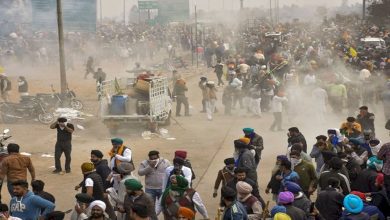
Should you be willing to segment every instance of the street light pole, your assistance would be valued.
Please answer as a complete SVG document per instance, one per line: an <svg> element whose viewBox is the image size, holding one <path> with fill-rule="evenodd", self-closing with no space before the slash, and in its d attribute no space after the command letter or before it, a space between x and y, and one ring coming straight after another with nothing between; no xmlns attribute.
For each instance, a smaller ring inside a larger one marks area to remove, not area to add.
<svg viewBox="0 0 390 220"><path fill-rule="evenodd" d="M242 10L244 6L244 0L240 0L240 9Z"/></svg>
<svg viewBox="0 0 390 220"><path fill-rule="evenodd" d="M362 11L362 19L364 23L365 20L365 16L366 12L365 14L366 6L366 0L363 0L363 4L362 8L363 6Z"/></svg>
<svg viewBox="0 0 390 220"><path fill-rule="evenodd" d="M197 21L197 5L195 1L195 47L196 57L197 69L199 65L198 45L198 36Z"/></svg>
<svg viewBox="0 0 390 220"><path fill-rule="evenodd" d="M102 11L102 0L100 0L100 25L102 25L102 18L103 20Z"/></svg>
<svg viewBox="0 0 390 220"><path fill-rule="evenodd" d="M123 17L124 25L126 25L126 2L127 1L123 0Z"/></svg>
<svg viewBox="0 0 390 220"><path fill-rule="evenodd" d="M59 44L60 72L60 79L61 93L65 93L67 89L66 71L65 66L65 62L64 43L63 22L62 17L62 5L61 0L57 0L57 16L58 34Z"/></svg>

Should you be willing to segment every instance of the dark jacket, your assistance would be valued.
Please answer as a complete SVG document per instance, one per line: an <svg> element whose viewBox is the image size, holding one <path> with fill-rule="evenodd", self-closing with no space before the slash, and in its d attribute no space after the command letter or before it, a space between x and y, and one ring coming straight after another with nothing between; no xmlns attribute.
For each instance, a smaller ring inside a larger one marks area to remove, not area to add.
<svg viewBox="0 0 390 220"><path fill-rule="evenodd" d="M355 191L364 192L362 193L375 192L376 190L375 181L377 176L377 172L375 170L367 168L368 169L365 169L359 174L354 182L352 182L351 187L352 190Z"/></svg>
<svg viewBox="0 0 390 220"><path fill-rule="evenodd" d="M350 189L349 179L344 175L339 172L341 171L331 170L330 171L326 171L322 172L318 181L318 185L321 191L327 188L328 186L328 180L333 177L334 178L338 179L340 182L340 186L344 195L348 195L351 190Z"/></svg>
<svg viewBox="0 0 390 220"><path fill-rule="evenodd" d="M289 146L291 146L296 143L301 143L302 145L302 151L306 153L307 153L307 144L305 138L302 133L297 134L299 135L293 136L288 138L288 142Z"/></svg>
<svg viewBox="0 0 390 220"><path fill-rule="evenodd" d="M101 160L95 164L96 173L100 175L102 179L104 185L104 189L107 189L109 186L109 182L108 184L106 180L107 178L111 172L111 170L108 165L108 161L106 159L102 159L104 160Z"/></svg>
<svg viewBox="0 0 390 220"><path fill-rule="evenodd" d="M343 213L343 216L339 219L344 220L370 220L370 216L366 213L362 212L358 214L353 214L349 213L344 215Z"/></svg>
<svg viewBox="0 0 390 220"><path fill-rule="evenodd" d="M326 188L326 189L322 191L318 194L317 199L315 202L315 206L318 210L322 218L326 220L333 220L338 219L341 217L343 204L344 195L333 188Z"/></svg>
<svg viewBox="0 0 390 220"><path fill-rule="evenodd" d="M40 192L34 195L40 196L40 197L49 201L53 203L54 205L55 203L55 197L51 194L47 192L44 191Z"/></svg>
<svg viewBox="0 0 390 220"><path fill-rule="evenodd" d="M389 198L385 189L379 190L381 191L371 193L371 196L372 200L370 204L376 206L383 214L386 217L390 216L390 203Z"/></svg>
<svg viewBox="0 0 390 220"><path fill-rule="evenodd" d="M300 209L290 204L291 205L285 205L286 209L286 214L290 216L292 220L306 220L307 218L306 213Z"/></svg>
<svg viewBox="0 0 390 220"><path fill-rule="evenodd" d="M365 130L371 130L374 134L375 132L375 128L374 123L375 115L372 113L368 113L364 116L361 116L360 114L356 117L357 121L361 126L362 128L362 133Z"/></svg>
<svg viewBox="0 0 390 220"><path fill-rule="evenodd" d="M255 182L257 182L257 174L256 169L257 167L254 156L253 155L248 149L244 149L240 154L238 158L237 165L237 167L244 168L247 170L247 177L251 179Z"/></svg>
<svg viewBox="0 0 390 220"><path fill-rule="evenodd" d="M294 201L292 204L294 206L300 209L305 212L307 216L310 214L311 202L306 196L304 193L300 192L299 194L295 196Z"/></svg>
<svg viewBox="0 0 390 220"><path fill-rule="evenodd" d="M246 211L244 207L240 202L236 201L229 207L226 207L226 208L223 214L223 220L247 220L248 218Z"/></svg>
<svg viewBox="0 0 390 220"><path fill-rule="evenodd" d="M256 152L255 159L256 164L258 164L261 158L261 154L263 149L264 149L263 142L263 138L259 135L255 133L253 133L250 138L250 142L249 144L255 151Z"/></svg>
<svg viewBox="0 0 390 220"><path fill-rule="evenodd" d="M94 171L90 173L85 175L84 181L82 183L82 193L86 193L87 192L87 188L85 184L85 180L88 178L92 179L93 183L93 192L92 196L94 199L95 200L104 200L104 187L103 182L99 174L98 174Z"/></svg>
<svg viewBox="0 0 390 220"><path fill-rule="evenodd" d="M150 195L146 194L148 193L143 193L143 194L137 197L126 195L124 202L124 205L126 213L126 219L129 220L131 219L130 212L131 214L131 209L134 205L135 204L139 204L144 205L147 207L148 217L149 217L153 220L157 220L157 216L155 210L155 205L153 200Z"/></svg>
<svg viewBox="0 0 390 220"><path fill-rule="evenodd" d="M263 201L261 197L260 196L257 184L252 180L247 177L247 178L243 180L245 182L249 184L250 186L251 184L252 190L253 188L252 195L253 195L258 199L260 200L258 201ZM236 191L236 185L238 181L237 178L234 178L234 179L227 183L227 186L231 188Z"/></svg>
<svg viewBox="0 0 390 220"><path fill-rule="evenodd" d="M282 176L282 174L280 170L279 170L273 174L269 182L268 183L267 188L271 189L272 194L278 194L281 188L281 181L277 180L276 177L277 176L279 175Z"/></svg>

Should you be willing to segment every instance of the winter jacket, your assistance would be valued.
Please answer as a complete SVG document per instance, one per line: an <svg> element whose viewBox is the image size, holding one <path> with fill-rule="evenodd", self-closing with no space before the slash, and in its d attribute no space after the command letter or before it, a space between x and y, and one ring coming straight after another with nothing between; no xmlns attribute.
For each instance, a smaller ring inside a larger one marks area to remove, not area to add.
<svg viewBox="0 0 390 220"><path fill-rule="evenodd" d="M302 162L296 165L295 164L294 170L299 176L299 184L305 193L307 193L310 187L311 186L315 188L317 183L317 177L316 172L314 167L311 163L305 162L307 161L302 160Z"/></svg>
<svg viewBox="0 0 390 220"><path fill-rule="evenodd" d="M383 214L386 217L390 216L390 201L388 196L387 195L386 189L381 189L380 191L371 193L371 197L372 199L370 204L376 206Z"/></svg>
<svg viewBox="0 0 390 220"><path fill-rule="evenodd" d="M299 192L299 194L295 196L294 203L293 201L292 205L300 209L306 213L308 217L309 213L310 215L311 202L306 196L303 192Z"/></svg>
<svg viewBox="0 0 390 220"><path fill-rule="evenodd" d="M20 218L24 220L36 220L40 217L41 209L44 209L42 216L44 216L53 211L55 207L55 205L51 202L33 194L33 192L29 191L22 198L14 197L11 199L10 204L10 212L11 216Z"/></svg>
<svg viewBox="0 0 390 220"><path fill-rule="evenodd" d="M149 195L146 193L142 193L141 195L136 197L127 195L125 198L124 203L124 205L126 213L126 219L132 219L130 215L131 213L131 208L136 204L138 204L145 205L147 208L148 217L153 220L157 220L158 219L155 211L155 207L154 202L150 195Z"/></svg>
<svg viewBox="0 0 390 220"><path fill-rule="evenodd" d="M323 190L327 188L328 186L328 180L333 177L334 178L338 179L340 182L340 186L344 195L347 195L351 191L349 181L349 179L339 171L333 170L329 170L331 171L326 171L322 172L319 178L318 182L318 186L320 190Z"/></svg>
<svg viewBox="0 0 390 220"><path fill-rule="evenodd" d="M247 213L244 207L240 202L236 201L230 206L228 208L227 206L223 214L223 220L247 220L248 218Z"/></svg>
<svg viewBox="0 0 390 220"><path fill-rule="evenodd" d="M277 180L276 177L276 176L280 175L281 176L282 174L280 170L279 170L273 174L269 182L268 183L267 188L270 189L271 189L271 193L274 194L278 194L281 188L281 181Z"/></svg>
<svg viewBox="0 0 390 220"><path fill-rule="evenodd" d="M336 189L328 187L319 193L315 202L315 206L318 210L322 218L326 220L333 220L338 219L341 217L343 204L344 195L336 190Z"/></svg>
<svg viewBox="0 0 390 220"><path fill-rule="evenodd" d="M307 153L307 144L305 138L302 133L297 134L299 135L289 137L288 140L288 145L291 146L296 143L301 143L302 145L302 151L306 153Z"/></svg>
<svg viewBox="0 0 390 220"><path fill-rule="evenodd" d="M375 170L367 168L368 169L365 169L359 174L354 182L352 182L351 187L352 190L355 191L364 192L362 193L374 192L376 191L375 180L376 182L377 173Z"/></svg>
<svg viewBox="0 0 390 220"><path fill-rule="evenodd" d="M255 182L257 182L257 174L256 169L257 167L254 156L253 155L248 149L244 149L244 151L240 153L237 163L237 169L238 167L247 169L247 177L251 179Z"/></svg>
<svg viewBox="0 0 390 220"><path fill-rule="evenodd" d="M261 154L263 149L264 149L263 142L263 138L259 135L255 133L253 133L250 137L250 141L249 145L253 147L256 153L255 156L255 162L258 164L261 158Z"/></svg>
<svg viewBox="0 0 390 220"><path fill-rule="evenodd" d="M360 115L360 114L356 117L357 121L361 126L362 131L369 130L371 130L371 132L375 133L375 128L374 124L375 116L373 113L368 113L364 116Z"/></svg>
<svg viewBox="0 0 390 220"><path fill-rule="evenodd" d="M306 220L307 218L306 213L300 209L290 204L291 205L285 205L286 209L286 214L290 216L292 220Z"/></svg>
<svg viewBox="0 0 390 220"><path fill-rule="evenodd" d="M222 182L222 187L227 185L227 183L234 179L234 173L233 171L229 171L225 166L223 169L219 170L214 186L214 190L217 190Z"/></svg>
<svg viewBox="0 0 390 220"><path fill-rule="evenodd" d="M170 166L170 162L166 159L160 158L159 162L156 165L156 167L150 167L148 160L146 160L142 161L138 170L138 175L141 176L145 176L145 188L148 189L162 189L163 185L163 181L166 174L166 172L165 174L166 168Z"/></svg>
<svg viewBox="0 0 390 220"><path fill-rule="evenodd" d="M99 161L95 164L96 173L100 175L104 184L104 188L107 189L109 187L109 183L106 183L109 181L106 181L111 172L111 170L109 166L108 165L108 161L105 159L103 159Z"/></svg>

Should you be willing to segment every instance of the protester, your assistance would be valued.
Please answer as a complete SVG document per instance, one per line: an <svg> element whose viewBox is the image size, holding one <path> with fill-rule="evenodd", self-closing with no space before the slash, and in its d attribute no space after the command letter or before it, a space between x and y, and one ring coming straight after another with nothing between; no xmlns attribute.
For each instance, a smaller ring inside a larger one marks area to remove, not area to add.
<svg viewBox="0 0 390 220"><path fill-rule="evenodd" d="M125 162L131 163L133 164L132 156L132 152L130 148L126 147L123 143L123 140L120 138L111 138L112 148L110 152L109 153L110 158L111 156L110 163L110 167L112 171L113 169L118 167L120 163Z"/></svg>
<svg viewBox="0 0 390 220"><path fill-rule="evenodd" d="M31 176L32 181L34 181L36 177L35 174L35 169L33 165L30 157L22 155L19 152L20 148L18 144L11 143L7 145L7 150L9 155L1 162L0 177L0 186L2 186L5 178L7 179L7 186L9 194L12 196L13 190L12 183L21 180L27 181L27 169Z"/></svg>
<svg viewBox="0 0 390 220"><path fill-rule="evenodd" d="M28 83L24 76L19 76L18 83L18 91L21 97L22 96L27 96L29 95L28 90Z"/></svg>
<svg viewBox="0 0 390 220"><path fill-rule="evenodd" d="M300 219L305 220L307 219L306 214L305 212L298 208L292 205L292 204L294 200L294 196L291 192L287 191L283 192L280 192L278 196L278 204L286 207L286 214L292 218L290 219Z"/></svg>
<svg viewBox="0 0 390 220"><path fill-rule="evenodd" d="M302 145L302 148L303 152L307 153L307 145L306 140L302 133L301 133L297 127L292 127L288 129L288 145L289 147L293 145L294 144L298 143Z"/></svg>
<svg viewBox="0 0 390 220"><path fill-rule="evenodd" d="M20 218L24 220L33 220L41 218L45 218L46 215L54 210L55 206L53 203L38 196L33 194L34 193L28 190L28 183L24 180L18 180L12 183L13 189L13 196L10 202L10 212L11 216ZM41 213L42 208L43 212Z"/></svg>
<svg viewBox="0 0 390 220"><path fill-rule="evenodd" d="M170 178L173 175L180 175L186 178L187 182L191 184L192 178L192 173L191 169L185 166L184 167L185 162L184 159L180 158L181 157L177 157L173 159L173 166L170 166L165 169L165 174L163 180L162 190L164 191L170 184L171 183Z"/></svg>
<svg viewBox="0 0 390 220"><path fill-rule="evenodd" d="M31 183L33 193L38 196L51 202L54 204L55 204L55 197L51 194L45 191L44 190L45 183L41 180L33 180Z"/></svg>
<svg viewBox="0 0 390 220"><path fill-rule="evenodd" d="M253 128L244 128L243 131L245 135L245 137L250 139L249 146L255 150L255 162L257 166L260 162L261 158L261 154L264 148L263 143L263 137L256 133L255 132Z"/></svg>
<svg viewBox="0 0 390 220"><path fill-rule="evenodd" d="M157 220L157 216L156 215L154 202L153 198L148 194L143 191L143 186L138 180L132 179L127 179L124 184L125 184L127 192L127 196L125 197L124 204L124 209L126 213L128 219L130 218L131 214L132 207L136 204L142 205L146 205L147 209L148 217L149 217L153 220Z"/></svg>
<svg viewBox="0 0 390 220"><path fill-rule="evenodd" d="M224 208L223 216L222 220L247 220L248 218L246 211L244 207L241 203L236 200L236 191L229 187L226 186L222 188L222 196L225 209Z"/></svg>
<svg viewBox="0 0 390 220"><path fill-rule="evenodd" d="M104 183L104 188L107 189L109 184L108 178L111 172L111 170L106 159L103 159L103 153L99 150L92 150L91 153L91 161L94 165L96 172L96 173L100 175Z"/></svg>
<svg viewBox="0 0 390 220"><path fill-rule="evenodd" d="M65 169L66 173L70 173L71 171L71 165L70 167L71 160L72 142L71 144L72 139L72 135L74 131L74 127L73 124L69 123L67 119L62 117L57 119L57 121L50 125L51 130L52 129L56 129L57 131L57 141L55 147L55 170L52 172L55 174L62 173L61 162L61 156L63 152L65 155Z"/></svg>
<svg viewBox="0 0 390 220"><path fill-rule="evenodd" d="M225 185L226 187L227 183L231 181L235 177L234 173L235 167L235 163L234 158L226 158L224 161L225 166L220 170L218 172L217 178L216 178L214 186L213 196L214 198L217 197L218 193L217 194L218 189L222 182L221 190Z"/></svg>
<svg viewBox="0 0 390 220"><path fill-rule="evenodd" d="M149 159L142 161L139 167L138 175L145 176L145 192L152 196L153 201L157 200L161 197L163 189L163 182L165 177L165 173L166 169L170 166L170 162L166 159L160 157L160 152L153 150L148 153Z"/></svg>
<svg viewBox="0 0 390 220"><path fill-rule="evenodd" d="M341 217L342 213L343 204L342 202L344 198L344 196L340 191L340 181L336 178L332 177L328 179L327 184L328 186L324 189L319 192L317 198L315 202L315 206L318 210L321 217L325 219L325 220L338 219Z"/></svg>

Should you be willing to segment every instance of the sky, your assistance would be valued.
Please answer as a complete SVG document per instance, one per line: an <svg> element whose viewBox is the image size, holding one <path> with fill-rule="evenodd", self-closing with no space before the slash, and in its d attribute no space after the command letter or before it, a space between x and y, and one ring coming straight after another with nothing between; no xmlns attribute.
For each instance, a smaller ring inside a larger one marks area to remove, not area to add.
<svg viewBox="0 0 390 220"><path fill-rule="evenodd" d="M196 2L199 10L213 11L217 10L221 10L224 8L228 10L239 10L240 0L190 0L190 4L191 12ZM126 9L130 10L132 6L136 5L138 1L134 0L98 0L98 5L100 1L102 1L103 16L112 18L113 17L119 17L123 16L123 2L125 1ZM319 5L323 5L328 7L333 6L339 6L342 1L340 0L279 0L280 6L294 4L299 5L303 5L307 4L319 6ZM244 0L244 7L268 7L269 3L269 0ZM352 4L362 2L362 0L348 0L348 4Z"/></svg>

